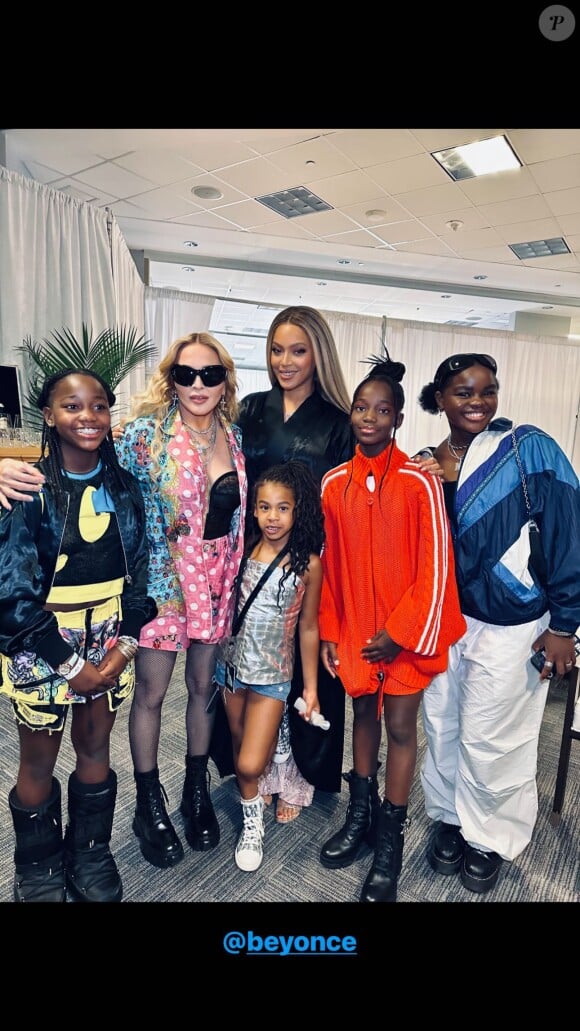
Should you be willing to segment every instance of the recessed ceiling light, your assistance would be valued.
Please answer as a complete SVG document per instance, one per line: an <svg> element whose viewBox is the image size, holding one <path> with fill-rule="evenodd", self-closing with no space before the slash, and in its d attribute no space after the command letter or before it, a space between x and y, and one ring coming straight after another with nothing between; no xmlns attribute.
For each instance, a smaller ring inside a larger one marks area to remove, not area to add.
<svg viewBox="0 0 580 1031"><path fill-rule="evenodd" d="M187 272L194 272L195 270L195 268L190 266L182 266L182 271Z"/></svg>
<svg viewBox="0 0 580 1031"><path fill-rule="evenodd" d="M382 209L370 209L365 212L365 217L369 222L374 223L378 223L384 220L387 216L386 211Z"/></svg>
<svg viewBox="0 0 580 1031"><path fill-rule="evenodd" d="M223 193L217 188L210 186L198 186L193 188L191 192L198 198L209 200L220 199L223 197Z"/></svg>
<svg viewBox="0 0 580 1031"><path fill-rule="evenodd" d="M488 276L483 274L477 274L479 275L474 275L474 280L477 280L481 281L485 280L489 277Z"/></svg>
<svg viewBox="0 0 580 1031"><path fill-rule="evenodd" d="M464 223L460 220L451 220L445 223L452 231L456 232L463 227Z"/></svg>
<svg viewBox="0 0 580 1031"><path fill-rule="evenodd" d="M192 240L186 240L185 242L184 240L184 245L190 248L194 248L198 246L198 243Z"/></svg>
<svg viewBox="0 0 580 1031"><path fill-rule="evenodd" d="M448 294L443 294L445 295L440 295L442 299L448 299L452 296Z"/></svg>
<svg viewBox="0 0 580 1031"><path fill-rule="evenodd" d="M324 287L328 284L326 282L322 281L318 281L316 285L320 287Z"/></svg>
<svg viewBox="0 0 580 1031"><path fill-rule="evenodd" d="M543 307L542 305L542 310L552 310L554 306L550 305L544 305Z"/></svg>
<svg viewBox="0 0 580 1031"><path fill-rule="evenodd" d="M552 238L545 240L539 240L514 244L507 244L513 253L521 260L529 260L541 257L571 253L563 238Z"/></svg>
<svg viewBox="0 0 580 1031"><path fill-rule="evenodd" d="M305 164L310 166L316 164L315 160L311 159L307 159L309 160L306 160Z"/></svg>
<svg viewBox="0 0 580 1031"><path fill-rule="evenodd" d="M351 264L351 260L346 258L341 258L343 259L337 259L338 263L342 265L347 265Z"/></svg>
<svg viewBox="0 0 580 1031"><path fill-rule="evenodd" d="M521 167L521 163L505 136L501 135L493 138L437 152L431 153L434 158L454 181L475 177L495 172L501 172Z"/></svg>

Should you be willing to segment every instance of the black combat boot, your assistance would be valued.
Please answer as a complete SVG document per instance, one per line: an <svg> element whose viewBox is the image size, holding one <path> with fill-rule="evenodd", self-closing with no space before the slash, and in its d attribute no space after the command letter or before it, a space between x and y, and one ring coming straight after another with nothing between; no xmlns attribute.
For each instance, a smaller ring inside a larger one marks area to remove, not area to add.
<svg viewBox="0 0 580 1031"><path fill-rule="evenodd" d="M381 806L381 801L378 782L378 771L381 766L380 760L377 764L377 774L371 778L370 797L370 823L368 832L365 838L366 843L373 849L375 847L379 813Z"/></svg>
<svg viewBox="0 0 580 1031"><path fill-rule="evenodd" d="M59 782L53 777L51 794L48 800L40 806L28 808L21 805L16 796L16 789L12 788L9 794L9 806L13 821L16 838L14 890L14 902L65 902L66 898L63 853L61 810L61 791Z"/></svg>
<svg viewBox="0 0 580 1031"><path fill-rule="evenodd" d="M109 847L112 829L117 789L117 776L111 769L106 781L98 784L85 784L79 781L75 772L68 779L68 804L69 820L65 831L64 842L66 878L67 887L75 899L82 902L120 902L123 894L122 882L113 856Z"/></svg>
<svg viewBox="0 0 580 1031"><path fill-rule="evenodd" d="M372 788L375 778L359 776L352 770L342 776L349 783L350 798L343 827L337 832L323 845L320 855L320 861L323 866L333 869L348 866L356 859L370 829Z"/></svg>
<svg viewBox="0 0 580 1031"><path fill-rule="evenodd" d="M182 859L184 855L183 847L172 824L166 808L167 795L163 786L160 782L158 766L145 773L134 772L137 791L136 809L132 828L139 841L142 854L147 861L156 867L165 868L177 865Z"/></svg>
<svg viewBox="0 0 580 1031"><path fill-rule="evenodd" d="M180 810L184 818L185 836L192 849L196 851L205 851L216 847L220 839L220 829L209 794L210 774L207 768L208 754L199 756L186 756L186 773Z"/></svg>
<svg viewBox="0 0 580 1031"><path fill-rule="evenodd" d="M363 886L360 898L360 902L396 902L398 878L401 870L404 834L407 824L407 806L394 806L386 798L381 805L378 818L374 860Z"/></svg>

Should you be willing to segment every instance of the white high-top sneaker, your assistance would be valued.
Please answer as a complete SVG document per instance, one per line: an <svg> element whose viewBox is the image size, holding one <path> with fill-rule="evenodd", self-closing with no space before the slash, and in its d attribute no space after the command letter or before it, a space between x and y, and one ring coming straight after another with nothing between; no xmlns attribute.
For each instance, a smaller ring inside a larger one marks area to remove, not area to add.
<svg viewBox="0 0 580 1031"><path fill-rule="evenodd" d="M263 855L263 846L262 841L264 834L263 813L264 805L262 797L258 795L254 798L249 800L241 799L243 814L243 827L235 849L235 862L241 870L248 872L257 870L262 863Z"/></svg>

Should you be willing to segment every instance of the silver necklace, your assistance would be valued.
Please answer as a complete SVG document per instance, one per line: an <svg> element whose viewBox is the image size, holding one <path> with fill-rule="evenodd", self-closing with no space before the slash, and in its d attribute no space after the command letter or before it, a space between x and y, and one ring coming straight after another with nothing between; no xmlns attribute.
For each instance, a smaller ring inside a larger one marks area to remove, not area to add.
<svg viewBox="0 0 580 1031"><path fill-rule="evenodd" d="M217 436L217 419L214 414L211 424L207 431L197 431L182 419L183 424L190 433L190 440L196 451L204 468L206 468L211 460L215 447ZM191 430L194 433L210 433L207 445L203 445L191 435Z"/></svg>
<svg viewBox="0 0 580 1031"><path fill-rule="evenodd" d="M205 429L197 429L190 425L183 418L182 420L189 430L198 435L206 436L210 434L214 427L215 421L215 415L213 415L212 420L209 426Z"/></svg>
<svg viewBox="0 0 580 1031"><path fill-rule="evenodd" d="M454 445L451 440L451 432L447 439L447 444L449 452L456 459L455 470L459 470L464 457L464 455L459 454L460 451L466 451L470 445Z"/></svg>

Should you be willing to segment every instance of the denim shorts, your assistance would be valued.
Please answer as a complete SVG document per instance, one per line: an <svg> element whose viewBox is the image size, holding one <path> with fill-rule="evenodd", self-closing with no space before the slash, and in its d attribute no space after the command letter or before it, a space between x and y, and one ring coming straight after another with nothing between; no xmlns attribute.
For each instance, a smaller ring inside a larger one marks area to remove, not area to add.
<svg viewBox="0 0 580 1031"><path fill-rule="evenodd" d="M251 684L240 681L236 678L234 680L234 691L250 689L258 694L284 702L287 700L290 691L291 683L289 680L282 683L262 685L263 684ZM217 661L214 679L220 688L225 688L225 666L223 662Z"/></svg>

